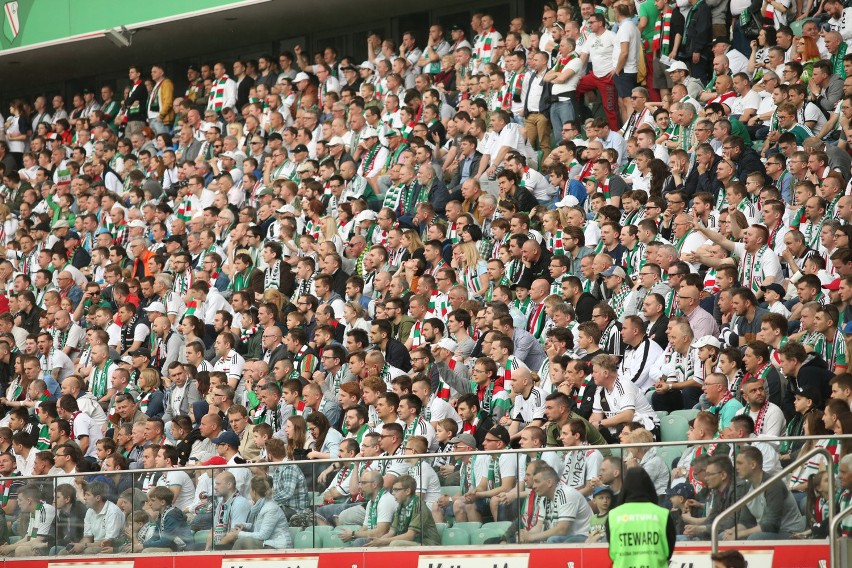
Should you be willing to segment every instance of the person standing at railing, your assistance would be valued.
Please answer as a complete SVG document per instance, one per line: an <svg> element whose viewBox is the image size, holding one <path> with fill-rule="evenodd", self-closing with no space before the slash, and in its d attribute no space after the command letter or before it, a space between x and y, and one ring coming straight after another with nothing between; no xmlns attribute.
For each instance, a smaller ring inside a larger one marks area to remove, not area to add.
<svg viewBox="0 0 852 568"><path fill-rule="evenodd" d="M619 505L611 511L605 527L609 546L609 555L612 560L614 568L630 568L640 566L647 568L667 568L674 551L676 536L675 526L669 511L657 505L657 494L654 484L643 468L631 467L625 473L624 486Z"/></svg>
<svg viewBox="0 0 852 568"><path fill-rule="evenodd" d="M748 480L751 492L760 488L765 490L746 505L749 515L743 515L735 527L727 529L723 534L726 540L786 540L805 529L805 521L792 494L782 480L775 481L765 488L761 487L766 483L768 476L763 470L763 454L756 448L747 445L736 457L736 468L737 478Z"/></svg>

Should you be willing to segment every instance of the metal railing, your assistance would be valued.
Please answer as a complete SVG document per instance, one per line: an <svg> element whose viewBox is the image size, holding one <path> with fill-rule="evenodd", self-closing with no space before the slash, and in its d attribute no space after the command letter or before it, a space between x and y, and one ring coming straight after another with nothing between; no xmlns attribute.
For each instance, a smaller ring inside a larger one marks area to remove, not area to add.
<svg viewBox="0 0 852 568"><path fill-rule="evenodd" d="M829 532L828 536L830 544L830 555L832 568L839 568L841 565L840 552L840 548L834 537L836 529L838 528L842 520L852 512L852 506L851 506L838 513L833 517L831 517L831 522L829 528Z"/></svg>
<svg viewBox="0 0 852 568"><path fill-rule="evenodd" d="M833 457L824 447L816 447L803 454L798 455L794 461L736 502L718 515L711 525L711 550L714 554L718 552L719 546L718 530L720 522L724 519L734 514L749 504L752 500L766 492L771 485L782 480L794 470L816 455L822 455L826 460L827 464L833 464ZM828 475L829 495L833 496L829 501L829 518L833 520L835 511L834 492L835 479L834 475ZM834 557L835 545L834 539L830 539L830 553L833 562Z"/></svg>

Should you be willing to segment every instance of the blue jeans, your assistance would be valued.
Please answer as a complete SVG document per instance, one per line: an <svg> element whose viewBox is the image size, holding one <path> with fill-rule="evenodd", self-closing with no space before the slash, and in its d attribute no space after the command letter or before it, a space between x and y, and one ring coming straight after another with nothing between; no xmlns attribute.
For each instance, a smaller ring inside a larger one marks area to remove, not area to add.
<svg viewBox="0 0 852 568"><path fill-rule="evenodd" d="M554 145L558 144L562 139L561 128L565 123L576 119L576 113L574 109L573 102L570 100L552 103L550 109L550 120L551 118Z"/></svg>

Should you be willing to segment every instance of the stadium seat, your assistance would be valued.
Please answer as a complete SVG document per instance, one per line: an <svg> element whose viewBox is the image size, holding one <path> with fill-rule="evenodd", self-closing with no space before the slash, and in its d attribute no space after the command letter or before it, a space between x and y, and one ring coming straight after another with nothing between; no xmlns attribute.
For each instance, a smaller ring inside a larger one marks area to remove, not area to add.
<svg viewBox="0 0 852 568"><path fill-rule="evenodd" d="M436 527L440 537L441 536L442 536L445 531L448 527L448 523L436 523Z"/></svg>
<svg viewBox="0 0 852 568"><path fill-rule="evenodd" d="M687 419L682 416L671 414L661 420L661 427L662 441L686 441L688 429L689 428Z"/></svg>
<svg viewBox="0 0 852 568"><path fill-rule="evenodd" d="M470 536L467 531L453 528L449 528L444 531L441 540L442 545L446 546L470 545Z"/></svg>
<svg viewBox="0 0 852 568"><path fill-rule="evenodd" d="M461 486L457 486L445 486L441 487L441 495L454 496L460 494L461 490Z"/></svg>
<svg viewBox="0 0 852 568"><path fill-rule="evenodd" d="M295 543L296 535L300 532L302 532L302 527L288 527L291 537L291 538Z"/></svg>
<svg viewBox="0 0 852 568"><path fill-rule="evenodd" d="M805 19L793 21L789 25L793 33L797 37L802 37L802 31L803 27L806 22L811 21L811 18L805 18Z"/></svg>
<svg viewBox="0 0 852 568"><path fill-rule="evenodd" d="M316 544L314 541L314 531L303 531L296 534L296 538L293 539L293 548L319 548L322 543L322 538L318 538Z"/></svg>
<svg viewBox="0 0 852 568"><path fill-rule="evenodd" d="M349 546L349 543L343 541L338 537L339 531L335 529L333 532L329 532L325 534L321 535L322 539L321 548L326 549L345 548Z"/></svg>
<svg viewBox="0 0 852 568"><path fill-rule="evenodd" d="M699 410L693 409L685 409L683 410L679 410L671 412L670 415L674 415L684 417L687 421L693 420L698 414Z"/></svg>
<svg viewBox="0 0 852 568"><path fill-rule="evenodd" d="M494 528L488 529L483 528L470 533L470 544L475 545L480 545L484 544L486 540L494 538L501 538L506 532Z"/></svg>
<svg viewBox="0 0 852 568"><path fill-rule="evenodd" d="M483 530L498 530L504 532L509 529L513 525L512 521L501 521L497 522L491 522L483 524L481 528Z"/></svg>
<svg viewBox="0 0 852 568"><path fill-rule="evenodd" d="M463 530L470 534L477 530L482 526L481 522L470 521L466 522L457 522L453 524L452 529Z"/></svg>
<svg viewBox="0 0 852 568"><path fill-rule="evenodd" d="M673 468L673 463L681 457L686 447L679 445L677 446L663 446L658 448L657 452L660 458L663 460L670 470Z"/></svg>
<svg viewBox="0 0 852 568"><path fill-rule="evenodd" d="M661 419L669 415L669 412L665 411L655 411L655 412L659 419Z"/></svg>

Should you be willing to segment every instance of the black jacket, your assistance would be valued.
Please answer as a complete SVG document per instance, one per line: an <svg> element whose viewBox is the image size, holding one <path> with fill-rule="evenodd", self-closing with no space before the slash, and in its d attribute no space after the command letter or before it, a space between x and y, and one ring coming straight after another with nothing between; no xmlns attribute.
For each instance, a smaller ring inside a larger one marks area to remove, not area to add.
<svg viewBox="0 0 852 568"><path fill-rule="evenodd" d="M654 341L664 349L668 346L668 340L666 332L669 318L662 315L655 323L648 328L647 333L648 337Z"/></svg>
<svg viewBox="0 0 852 568"><path fill-rule="evenodd" d="M386 362L392 366L396 367L407 373L411 370L410 354L403 343L389 337L384 354Z"/></svg>
<svg viewBox="0 0 852 568"><path fill-rule="evenodd" d="M591 321L592 317L592 312L594 308L599 302L593 295L587 292L582 292L574 307L577 321L580 323Z"/></svg>
<svg viewBox="0 0 852 568"><path fill-rule="evenodd" d="M517 186L511 198L515 203L519 212L529 213L534 207L538 206L538 201L529 190L524 187Z"/></svg>
<svg viewBox="0 0 852 568"><path fill-rule="evenodd" d="M789 421L795 413L793 403L795 394L806 388L812 388L818 390L823 398L823 402L827 402L831 395L831 388L829 382L835 375L827 368L826 362L818 354L810 353L795 377L787 377L788 382L781 409Z"/></svg>
<svg viewBox="0 0 852 568"><path fill-rule="evenodd" d="M701 2L694 6L694 11L685 28L685 37L680 52L691 60L692 54L697 53L704 59L708 58L709 49L712 39L712 32L711 25L712 21L710 8L706 2Z"/></svg>
<svg viewBox="0 0 852 568"><path fill-rule="evenodd" d="M736 160L737 170L736 174L739 180L744 180L750 173L758 172L765 175L766 171L758 153L750 147L746 146L741 156Z"/></svg>

